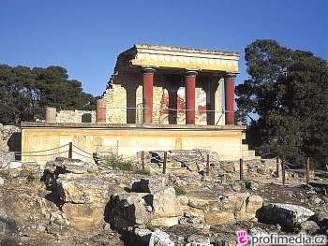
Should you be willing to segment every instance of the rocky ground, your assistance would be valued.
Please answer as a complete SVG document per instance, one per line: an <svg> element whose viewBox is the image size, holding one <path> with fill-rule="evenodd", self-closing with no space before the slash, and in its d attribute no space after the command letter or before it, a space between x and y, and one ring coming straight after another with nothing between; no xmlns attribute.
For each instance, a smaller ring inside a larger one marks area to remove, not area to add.
<svg viewBox="0 0 328 246"><path fill-rule="evenodd" d="M215 155L211 153L209 177L205 174L206 153L195 151L191 152L172 152L168 160L166 174L161 174L163 162L163 152L152 152L147 155L144 171L140 171L140 164L134 163L133 170L117 170L103 162L97 164L61 158L48 162L44 170L34 163L8 163L0 168L0 245L198 245L236 245L236 229L246 229L252 234L267 232L290 233L305 232L309 234L327 234L328 224L328 207L327 186L304 185L303 178L292 175L287 175L287 184L282 187L281 180L277 178L275 162L271 160L249 161L245 163L244 180L239 182L239 163L217 161Z"/></svg>

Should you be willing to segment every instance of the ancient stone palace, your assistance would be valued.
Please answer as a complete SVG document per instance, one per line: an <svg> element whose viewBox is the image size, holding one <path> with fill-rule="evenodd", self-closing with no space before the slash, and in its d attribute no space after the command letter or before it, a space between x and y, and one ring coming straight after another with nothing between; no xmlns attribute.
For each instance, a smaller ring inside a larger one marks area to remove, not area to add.
<svg viewBox="0 0 328 246"><path fill-rule="evenodd" d="M234 124L234 81L238 71L238 64L239 54L235 52L228 52L211 50L191 49L150 45L136 45L119 55L113 76L104 95L104 102L99 101L99 108L106 107L107 111L103 110L100 112L106 112L106 116L101 116L101 120L111 123L168 124L207 125L215 125ZM224 104L222 104L223 87L225 89Z"/></svg>
<svg viewBox="0 0 328 246"><path fill-rule="evenodd" d="M234 86L238 70L239 53L230 51L184 48L158 45L136 44L131 48L119 54L113 73L102 98L98 100L96 112L70 111L58 111L53 108L48 108L45 122L23 122L22 144L23 152L33 151L37 149L58 147L70 142L89 153L114 152L127 156L136 155L139 151L148 150L206 149L217 152L222 160L251 159L255 157L254 151L248 150L248 145L243 143L245 138L244 127L235 124L234 113Z"/></svg>

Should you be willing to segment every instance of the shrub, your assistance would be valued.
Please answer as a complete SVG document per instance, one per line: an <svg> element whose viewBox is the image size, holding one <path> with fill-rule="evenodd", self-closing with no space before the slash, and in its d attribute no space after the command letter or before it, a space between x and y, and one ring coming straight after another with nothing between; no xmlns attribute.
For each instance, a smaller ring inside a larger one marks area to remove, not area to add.
<svg viewBox="0 0 328 246"><path fill-rule="evenodd" d="M31 173L29 173L27 177L27 181L30 183L34 182L36 180L35 176Z"/></svg>
<svg viewBox="0 0 328 246"><path fill-rule="evenodd" d="M186 193L185 189L181 186L177 185L174 185L174 188L177 196L183 195L187 194Z"/></svg>
<svg viewBox="0 0 328 246"><path fill-rule="evenodd" d="M136 172L134 173L142 175L151 176L151 174L149 170L143 169L145 170L139 169L138 169L134 171Z"/></svg>
<svg viewBox="0 0 328 246"><path fill-rule="evenodd" d="M36 179L36 178L33 172L30 170L23 169L22 172L21 170L19 175L22 177L26 177L26 180L29 182L27 183L31 183L35 181Z"/></svg>
<svg viewBox="0 0 328 246"><path fill-rule="evenodd" d="M124 159L121 155L117 155L113 154L111 155L106 157L102 163L105 166L107 166L117 170L132 170L133 168L133 162L130 160Z"/></svg>

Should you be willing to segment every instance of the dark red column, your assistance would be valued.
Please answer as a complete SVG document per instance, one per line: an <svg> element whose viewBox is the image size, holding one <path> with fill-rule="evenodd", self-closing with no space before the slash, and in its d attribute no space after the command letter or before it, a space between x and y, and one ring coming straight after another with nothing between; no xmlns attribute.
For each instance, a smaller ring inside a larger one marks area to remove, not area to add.
<svg viewBox="0 0 328 246"><path fill-rule="evenodd" d="M143 70L143 108L144 106L143 114L144 122L145 124L149 124L152 123L153 109L153 89L154 73L154 69L150 68L147 68Z"/></svg>
<svg viewBox="0 0 328 246"><path fill-rule="evenodd" d="M105 102L103 98L97 100L96 109L96 122L99 123L105 123L106 121L106 111Z"/></svg>
<svg viewBox="0 0 328 246"><path fill-rule="evenodd" d="M185 75L185 90L186 110L186 124L195 124L195 92L196 80L197 72L195 71L187 71Z"/></svg>
<svg viewBox="0 0 328 246"><path fill-rule="evenodd" d="M234 74L226 74L224 78L225 96L225 124L228 125L233 125L234 123L234 82L236 75Z"/></svg>

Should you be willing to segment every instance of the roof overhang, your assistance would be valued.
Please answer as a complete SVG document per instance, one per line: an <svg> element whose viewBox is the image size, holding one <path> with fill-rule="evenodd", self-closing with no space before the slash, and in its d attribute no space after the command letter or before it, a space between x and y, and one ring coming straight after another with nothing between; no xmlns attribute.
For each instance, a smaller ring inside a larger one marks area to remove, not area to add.
<svg viewBox="0 0 328 246"><path fill-rule="evenodd" d="M125 51L119 55L116 67L116 71L119 66L125 64L134 67L142 67L140 68L150 67L160 69L183 69L199 71L235 73L239 73L238 64L240 53L236 52L218 50L183 48L159 45L141 44L135 44L133 47Z"/></svg>

